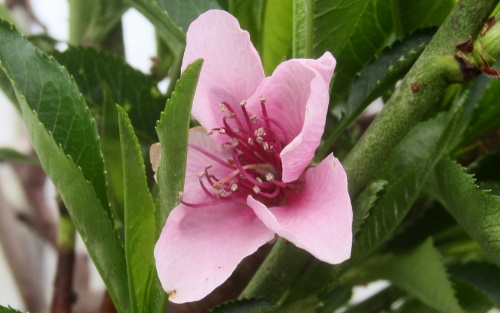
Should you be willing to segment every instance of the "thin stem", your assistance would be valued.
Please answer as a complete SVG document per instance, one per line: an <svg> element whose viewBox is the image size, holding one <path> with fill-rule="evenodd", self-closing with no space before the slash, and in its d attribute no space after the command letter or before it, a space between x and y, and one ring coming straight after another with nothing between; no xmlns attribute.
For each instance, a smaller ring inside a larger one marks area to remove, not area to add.
<svg viewBox="0 0 500 313"><path fill-rule="evenodd" d="M60 198L59 203L60 218L58 236L58 260L54 292L52 304L51 313L70 313L72 310L72 305L75 299L73 289L73 278L75 255L75 246L76 232L75 227L70 217L67 208Z"/></svg>

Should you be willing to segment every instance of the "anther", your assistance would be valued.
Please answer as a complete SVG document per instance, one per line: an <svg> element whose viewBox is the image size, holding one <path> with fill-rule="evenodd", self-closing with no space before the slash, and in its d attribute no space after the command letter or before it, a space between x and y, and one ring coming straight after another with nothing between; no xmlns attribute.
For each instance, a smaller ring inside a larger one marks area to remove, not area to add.
<svg viewBox="0 0 500 313"><path fill-rule="evenodd" d="M242 100L240 103L241 106L245 106L247 104L246 100Z"/></svg>
<svg viewBox="0 0 500 313"><path fill-rule="evenodd" d="M273 180L274 179L274 175L271 173L267 173L266 176L266 180L269 182Z"/></svg>
<svg viewBox="0 0 500 313"><path fill-rule="evenodd" d="M236 150L236 154L239 156L243 154L244 153L240 150Z"/></svg>
<svg viewBox="0 0 500 313"><path fill-rule="evenodd" d="M234 165L235 163L236 162L232 159L228 159L227 161L230 165Z"/></svg>
<svg viewBox="0 0 500 313"><path fill-rule="evenodd" d="M256 179L259 183L263 183L263 181L260 177L256 177Z"/></svg>
<svg viewBox="0 0 500 313"><path fill-rule="evenodd" d="M256 139L257 143L262 144L264 141L262 137L257 137Z"/></svg>
<svg viewBox="0 0 500 313"><path fill-rule="evenodd" d="M265 96L261 96L260 101L262 102L266 102L266 97Z"/></svg>
<svg viewBox="0 0 500 313"><path fill-rule="evenodd" d="M250 117L250 120L254 123L256 123L258 121L258 117L255 115L254 115Z"/></svg>
<svg viewBox="0 0 500 313"><path fill-rule="evenodd" d="M220 196L224 196L226 192L224 189L222 189L218 191L218 193Z"/></svg>
<svg viewBox="0 0 500 313"><path fill-rule="evenodd" d="M258 128L255 132L254 132L256 136L265 136L266 134L266 133L263 127Z"/></svg>
<svg viewBox="0 0 500 313"><path fill-rule="evenodd" d="M252 189L254 193L259 194L261 190L258 186L254 186Z"/></svg>
<svg viewBox="0 0 500 313"><path fill-rule="evenodd" d="M221 128L219 131L220 134L226 134L226 132L225 128Z"/></svg>
<svg viewBox="0 0 500 313"><path fill-rule="evenodd" d="M263 148L265 151L269 151L269 144L266 142L263 143Z"/></svg>
<svg viewBox="0 0 500 313"><path fill-rule="evenodd" d="M221 112L225 112L226 111L226 107L224 103L220 103L220 108Z"/></svg>
<svg viewBox="0 0 500 313"><path fill-rule="evenodd" d="M231 190L232 192L236 192L238 189L238 185L236 183L232 183L231 186Z"/></svg>
<svg viewBox="0 0 500 313"><path fill-rule="evenodd" d="M233 132L236 134L240 134L241 133L240 130L235 128L234 130L233 128Z"/></svg>
<svg viewBox="0 0 500 313"><path fill-rule="evenodd" d="M228 114L229 119L230 118L234 118L236 114L231 112L231 113Z"/></svg>
<svg viewBox="0 0 500 313"><path fill-rule="evenodd" d="M248 143L249 145L253 145L254 143L253 139L252 138L248 138Z"/></svg>
<svg viewBox="0 0 500 313"><path fill-rule="evenodd" d="M181 201L183 200L183 196L184 194L181 190L178 194L178 200Z"/></svg>
<svg viewBox="0 0 500 313"><path fill-rule="evenodd" d="M213 130L211 130L207 132L207 135L212 135L213 134Z"/></svg>
<svg viewBox="0 0 500 313"><path fill-rule="evenodd" d="M234 138L233 138L231 142L231 146L234 147L236 147L237 146L239 142L238 139Z"/></svg>
<svg viewBox="0 0 500 313"><path fill-rule="evenodd" d="M218 182L217 182L212 186L216 189L220 189L221 188L221 184Z"/></svg>
<svg viewBox="0 0 500 313"><path fill-rule="evenodd" d="M198 177L201 178L206 174L204 173L206 172L202 171L198 173Z"/></svg>
<svg viewBox="0 0 500 313"><path fill-rule="evenodd" d="M213 167L213 164L209 163L206 167L207 170Z"/></svg>

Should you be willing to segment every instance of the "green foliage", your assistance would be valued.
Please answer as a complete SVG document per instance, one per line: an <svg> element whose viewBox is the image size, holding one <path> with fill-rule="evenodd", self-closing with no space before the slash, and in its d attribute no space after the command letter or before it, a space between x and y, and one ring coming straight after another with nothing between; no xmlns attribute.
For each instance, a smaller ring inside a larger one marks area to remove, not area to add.
<svg viewBox="0 0 500 313"><path fill-rule="evenodd" d="M21 311L10 308L12 307L7 307L9 308L0 305L0 313L21 313Z"/></svg>
<svg viewBox="0 0 500 313"><path fill-rule="evenodd" d="M157 231L161 231L169 213L178 203L179 192L183 191L187 152L187 145L189 133L191 110L192 103L203 61L199 60L189 65L184 72L165 108L157 125L157 130L162 148L161 154L162 156L157 177L160 193L156 213L156 227Z"/></svg>
<svg viewBox="0 0 500 313"><path fill-rule="evenodd" d="M125 200L125 218L124 223L125 245L131 302L133 312L142 312L146 313L163 312L166 296L161 287L157 282L155 264L153 252L156 241L156 236L153 200L149 191L146 179L144 162L139 144L131 123L126 113L121 107L117 107L121 144L121 151L123 162L123 181ZM154 299L153 294L153 288L160 289L164 299Z"/></svg>
<svg viewBox="0 0 500 313"><path fill-rule="evenodd" d="M264 0L255 0L251 1L243 0L227 0L227 11L237 18L239 22L242 29L247 30L250 34L251 40L254 45L259 52L262 51L263 21L265 2ZM278 14L275 12L271 14Z"/></svg>
<svg viewBox="0 0 500 313"><path fill-rule="evenodd" d="M498 239L500 236L500 197L490 195L486 192L478 189L471 175L466 173L462 167L448 159L442 159L436 167L432 186L429 190L446 208L451 214L478 243L497 265L500 265L500 242Z"/></svg>
<svg viewBox="0 0 500 313"><path fill-rule="evenodd" d="M441 25L444 20L454 6L456 1L452 0L442 0L438 1L430 0L396 0L393 7L394 15L395 33L400 37L413 31L421 28L437 26Z"/></svg>
<svg viewBox="0 0 500 313"><path fill-rule="evenodd" d="M293 10L293 0L268 0L266 3L264 21L262 51L262 59L263 65L266 75L271 75L273 70L282 62L288 58L291 54L292 46Z"/></svg>
<svg viewBox="0 0 500 313"><path fill-rule="evenodd" d="M337 102L347 94L356 75L366 63L381 51L386 45L393 28L391 1L377 0L355 1L344 1L314 0L314 26L313 33L314 39L313 54L316 58L326 51L330 51L338 61L332 89L332 101Z"/></svg>
<svg viewBox="0 0 500 313"><path fill-rule="evenodd" d="M28 155L19 152L13 149L9 148L0 148L0 163L5 161L10 162L17 162L31 164L35 165L39 165L39 164L38 160Z"/></svg>
<svg viewBox="0 0 500 313"><path fill-rule="evenodd" d="M140 139L149 144L158 141L154 126L164 106L166 99L159 91L154 81L143 73L133 68L123 60L115 56L91 48L71 47L63 52L53 54L59 63L65 66L69 72L75 79L89 106L98 120L102 117L104 107L106 102L120 104L130 116L132 122Z"/></svg>
<svg viewBox="0 0 500 313"><path fill-rule="evenodd" d="M455 278L475 287L489 296L491 300L495 303L496 307L500 307L500 268L490 263L484 262L470 262L463 264L456 264L449 267L449 273L455 277Z"/></svg>
<svg viewBox="0 0 500 313"><path fill-rule="evenodd" d="M123 247L110 216L106 191L103 162L100 152L96 126L74 82L64 68L35 48L9 25L5 23L0 23L0 60L4 71L11 80L20 104L23 116L42 166L56 187L65 203L85 244L109 291L120 313L129 311L128 285Z"/></svg>
<svg viewBox="0 0 500 313"><path fill-rule="evenodd" d="M448 276L440 254L433 245L433 241L429 239L410 251L403 253L389 255L384 258L372 268L370 268L370 273L377 278L388 279L401 288L405 290L411 295L416 297L426 304L440 311L452 313L464 313L454 294L454 290Z"/></svg>
<svg viewBox="0 0 500 313"><path fill-rule="evenodd" d="M318 155L318 158L325 155L335 141L341 134L359 115L365 108L377 98L381 96L384 91L391 87L406 74L416 61L435 32L428 30L414 33L403 39L395 43L381 52L378 58L373 60L366 65L361 72L359 77L354 83L352 87L350 96L345 111L340 120L334 127Z"/></svg>
<svg viewBox="0 0 500 313"><path fill-rule="evenodd" d="M271 302L261 299L243 299L239 300L235 300L220 305L209 311L209 313L253 313L268 312L262 309L271 308L274 306Z"/></svg>
<svg viewBox="0 0 500 313"><path fill-rule="evenodd" d="M494 304L488 295L469 284L459 280L454 280L453 282L455 291L460 304L466 312L477 313L486 313L493 308Z"/></svg>
<svg viewBox="0 0 500 313"><path fill-rule="evenodd" d="M194 21L200 14L212 9L218 9L219 7L217 1L213 0L156 0L160 8L167 12L177 26L179 26L182 30L186 31L193 20Z"/></svg>
<svg viewBox="0 0 500 313"><path fill-rule="evenodd" d="M375 180L384 180L388 182L384 195L379 199L366 220L355 242L353 249L353 259L365 256L383 243L392 233L406 215L419 194L431 171L445 150L454 129L455 113L451 111L445 114L441 114L429 121L420 124L407 135L383 165L379 168Z"/></svg>

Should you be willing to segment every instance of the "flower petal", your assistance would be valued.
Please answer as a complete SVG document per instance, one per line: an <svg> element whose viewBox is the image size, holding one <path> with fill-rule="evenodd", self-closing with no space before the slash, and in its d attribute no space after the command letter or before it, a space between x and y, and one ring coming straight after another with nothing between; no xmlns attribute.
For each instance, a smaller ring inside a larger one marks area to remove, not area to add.
<svg viewBox="0 0 500 313"><path fill-rule="evenodd" d="M339 161L331 154L316 167L309 169L305 174L304 188L296 194L287 193L287 203L282 206L268 208L263 204L250 196L246 199L248 204L267 227L275 232L280 236L292 242L297 246L306 250L320 260L333 264L341 263L350 257L352 241L352 209L347 189L347 179L346 174Z"/></svg>
<svg viewBox="0 0 500 313"><path fill-rule="evenodd" d="M221 120L224 115L219 111L219 103L225 101L232 105L238 106L240 101L249 98L254 92L265 76L259 55L251 42L248 32L241 30L238 21L227 12L219 10L211 10L199 16L190 26L187 33L187 43L182 66L182 70L198 58L203 58L204 61L194 99L192 115L207 129L223 126Z"/></svg>
<svg viewBox="0 0 500 313"><path fill-rule="evenodd" d="M204 171L207 166L212 165L210 169L208 170L209 174L215 174L219 179L225 176L232 171L229 167L224 166L200 151L195 149L189 145L188 149L183 200L189 203L203 203L211 200L203 191L200 186L199 173ZM213 155L223 161L226 161L231 158L230 153L226 150L219 149L217 146L213 136L207 135L205 130L201 127L196 127L191 129L190 129L188 141L189 144L194 145ZM207 181L205 176L202 180L203 180L208 189L211 189L210 185Z"/></svg>
<svg viewBox="0 0 500 313"><path fill-rule="evenodd" d="M203 298L220 285L228 278L242 259L253 253L261 246L274 238L274 233L266 228L249 207L244 204L233 202L228 202L217 206L198 208L192 208L180 205L173 210L168 219L155 248L155 257L158 274L163 287L169 294L170 301L177 303L196 301Z"/></svg>
<svg viewBox="0 0 500 313"><path fill-rule="evenodd" d="M259 97L266 96L266 109L269 117L280 123L281 131L277 131L278 134L286 133L287 145L280 154L283 166L283 173L282 180L288 182L296 180L310 163L319 144L324 130L329 100L329 84L332 77L336 62L332 55L328 52L318 59L293 59L280 64L271 76L262 83L248 103L249 111L261 113Z"/></svg>

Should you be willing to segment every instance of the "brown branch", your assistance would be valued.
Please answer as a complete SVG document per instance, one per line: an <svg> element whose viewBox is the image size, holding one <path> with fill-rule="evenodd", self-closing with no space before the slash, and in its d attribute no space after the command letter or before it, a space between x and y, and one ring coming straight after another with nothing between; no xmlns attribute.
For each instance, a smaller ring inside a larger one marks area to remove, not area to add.
<svg viewBox="0 0 500 313"><path fill-rule="evenodd" d="M51 313L72 313L72 306L76 299L76 295L73 290L73 276L75 257L75 240L76 232L73 224L66 207L62 200L58 199L59 204L60 216L58 243L58 260L54 292Z"/></svg>

